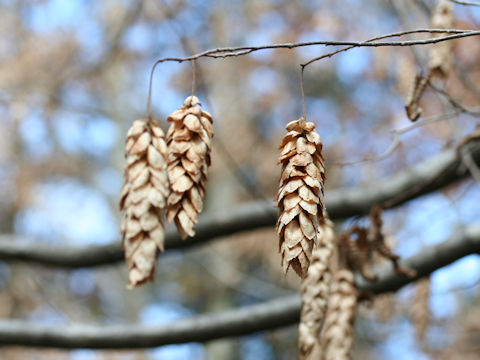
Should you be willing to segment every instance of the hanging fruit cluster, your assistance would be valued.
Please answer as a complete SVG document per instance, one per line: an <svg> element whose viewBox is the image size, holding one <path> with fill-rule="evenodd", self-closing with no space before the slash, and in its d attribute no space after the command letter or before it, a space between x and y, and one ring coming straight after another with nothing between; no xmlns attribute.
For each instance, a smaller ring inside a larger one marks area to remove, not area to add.
<svg viewBox="0 0 480 360"><path fill-rule="evenodd" d="M125 180L121 193L120 208L124 214L121 229L123 239L122 243L129 272L129 287L135 287L153 279L158 251L164 251L164 218L165 212L169 222L174 221L182 239L195 235L195 226L198 220L198 214L202 211L208 168L210 161L211 139L214 135L211 115L201 109L200 100L195 96L189 96L185 101L183 106L171 114L167 119L172 123L165 138L164 132L152 117L135 121L127 134L125 153L126 157Z"/></svg>
<svg viewBox="0 0 480 360"><path fill-rule="evenodd" d="M376 281L377 277L371 269L373 256L390 260L399 275L413 277L416 273L399 265L399 258L387 245L383 231L382 207L376 205L371 208L369 226L354 225L338 236L324 204L324 190L326 175L321 139L313 122L306 122L302 64L302 85L303 117L286 124L287 132L280 144L280 154L278 162L282 167L276 200L279 211L276 224L282 268L286 274L291 267L301 279L302 306L299 328L299 350L301 359L321 359L328 360L351 359L354 340L354 324L358 302L366 295L356 288L355 271L368 281ZM198 98L193 95L186 98L183 105L166 118L171 124L165 136L158 123L151 117L135 121L127 134L126 147L125 181L121 193L120 208L123 212L121 231L123 239L122 243L129 272L128 287L133 288L153 279L157 255L165 246L164 218L175 224L181 238L193 237L205 196L208 170L211 163L211 140L214 135L212 115L202 109ZM445 79L453 66L451 42L441 42L431 47L427 76L417 75L405 106L408 118L415 122L421 115L420 98L432 79ZM419 282L419 294L413 309L412 317L420 337L424 336L429 317L428 300L429 282ZM432 18L432 27L439 29L453 28L452 6L447 0L440 0Z"/></svg>

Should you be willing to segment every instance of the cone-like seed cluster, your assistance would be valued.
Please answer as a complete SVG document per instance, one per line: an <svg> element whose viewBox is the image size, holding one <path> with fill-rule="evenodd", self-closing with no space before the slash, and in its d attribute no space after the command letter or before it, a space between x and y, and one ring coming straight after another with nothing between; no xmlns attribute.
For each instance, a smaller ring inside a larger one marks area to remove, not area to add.
<svg viewBox="0 0 480 360"><path fill-rule="evenodd" d="M319 241L312 251L311 263L308 269L307 275L303 280L301 285L302 303L301 317L299 327L299 337L300 359L318 359L321 352L320 336L325 314L327 307L328 298L330 291L331 274L330 267L330 259L333 252L335 240L335 235L332 222L327 218L325 222L320 228Z"/></svg>
<svg viewBox="0 0 480 360"><path fill-rule="evenodd" d="M337 271L334 275L331 288L331 294L328 303L328 309L325 320L323 339L325 360L346 360L351 359L351 354L354 343L354 323L357 304L357 291L354 284L354 276L353 272L344 268Z"/></svg>
<svg viewBox="0 0 480 360"><path fill-rule="evenodd" d="M430 71L441 76L446 76L449 72L453 63L453 47L451 41L444 41L433 45L432 46L430 52L430 58L429 65ZM435 8L431 21L432 28L441 29L450 29L454 28L453 5L447 0L440 0ZM449 34L443 33L441 34L436 34L435 37L445 36Z"/></svg>
<svg viewBox="0 0 480 360"><path fill-rule="evenodd" d="M416 330L417 338L421 341L423 341L430 321L430 309L429 305L430 289L430 278L426 277L416 282L416 292L415 296L411 305L411 316L412 322Z"/></svg>
<svg viewBox="0 0 480 360"><path fill-rule="evenodd" d="M159 125L152 119L141 119L134 122L127 134L126 148L125 152L126 156L125 181L121 193L120 208L124 213L121 229L123 239L122 243L129 272L129 287L135 287L149 280L153 280L157 254L157 249L164 250L164 236L163 216L169 189L167 170L167 148L163 132Z"/></svg>
<svg viewBox="0 0 480 360"><path fill-rule="evenodd" d="M317 240L317 234L319 225L322 221L324 207L323 202L323 192L325 177L325 169L322 154L322 145L321 138L315 130L315 125L302 119L290 122L286 127L288 132L280 145L281 153L278 161L283 165L277 197L279 212L276 229L279 236L279 248L282 258L282 266L286 273L291 266L301 278L305 277L310 263L310 259L313 247Z"/></svg>
<svg viewBox="0 0 480 360"><path fill-rule="evenodd" d="M182 240L195 235L195 226L198 220L198 214L202 211L207 177L207 172L210 161L211 140L213 136L212 117L208 112L202 111L199 99L194 96L190 96L185 99L184 105L171 114L167 119L172 123L167 133L168 157L168 173L171 191L167 203L167 219L170 224L174 220Z"/></svg>

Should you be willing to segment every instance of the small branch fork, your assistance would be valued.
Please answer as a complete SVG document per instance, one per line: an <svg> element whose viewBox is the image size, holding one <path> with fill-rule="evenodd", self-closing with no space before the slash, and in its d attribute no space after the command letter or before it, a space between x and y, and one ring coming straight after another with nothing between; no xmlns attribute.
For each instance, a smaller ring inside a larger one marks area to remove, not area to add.
<svg viewBox="0 0 480 360"><path fill-rule="evenodd" d="M338 53L349 50L355 47L403 46L424 45L460 38L480 35L480 30L476 31L455 29L418 29L387 34L364 41L357 42L353 41L316 41L292 43L271 44L259 46L251 46L229 47L217 48L208 50L186 57L167 57L159 59L154 63L150 74L147 103L147 116L151 115L151 105L152 85L154 73L157 66L164 62L176 62L180 63L188 61L193 61L203 57L218 58L223 58L241 56L249 54L256 51L274 49L293 49L298 47L315 46L346 46L346 48L340 49L334 52L312 59L305 63L301 64L302 72L305 67L315 62L327 57L331 57ZM410 34L417 34L420 33L441 33L450 35L420 40L392 41L383 42L377 41L385 38L402 36Z"/></svg>

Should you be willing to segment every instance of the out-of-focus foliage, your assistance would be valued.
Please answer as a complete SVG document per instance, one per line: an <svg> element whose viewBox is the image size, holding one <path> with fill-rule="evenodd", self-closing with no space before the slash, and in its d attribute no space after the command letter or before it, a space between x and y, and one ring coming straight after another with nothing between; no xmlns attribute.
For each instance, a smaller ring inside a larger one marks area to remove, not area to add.
<svg viewBox="0 0 480 360"><path fill-rule="evenodd" d="M119 239L119 216L117 205L122 179L124 134L134 119L145 116L149 71L155 59L165 56L181 56L214 47L332 39L359 40L404 29L428 27L435 2L428 0L311 1L303 0L236 1L132 0L114 1L4 0L0 4L0 233L15 233L41 243L82 245L108 243ZM159 324L193 314L236 307L298 291L299 279L282 274L274 229L262 229L181 253L166 253L157 264L156 281L132 292L125 289L127 272L124 264L93 269L62 271L29 265L0 263L0 316L57 324L73 322ZM357 48L309 66L305 74L307 114L322 137L327 168L326 194L329 189L372 182L415 164L453 146L474 129L478 119L467 113L453 115L401 134L398 148L382 161L340 165L385 152L393 140L391 130L409 126L403 105L414 74L428 65L428 47L409 48ZM287 123L301 116L299 63L333 49L307 46L293 50L269 50L242 57L227 59L201 59L197 65L197 94L215 118L216 129L205 211L226 210L241 202L275 196L279 173L277 148ZM356 358L474 359L478 349L480 260L472 255L431 275L431 322L422 344L418 342L408 316L408 306L415 289L407 287L395 297L395 315L386 323L378 323L372 311L364 308L357 323ZM1 359L291 359L297 357L296 328L292 327L238 339L167 347L144 351L67 351L8 348L0 349ZM409 203L385 214L385 229L401 255L412 255L424 245L440 242L460 226L478 221L480 188L471 180ZM454 41L454 71L438 86L464 107L478 109L480 102L480 42L474 37ZM189 64L164 63L157 68L153 89L153 114L166 130L166 117L190 94L191 69ZM457 111L450 99L429 88L422 97L423 119ZM454 6L456 28L479 28L480 8Z"/></svg>

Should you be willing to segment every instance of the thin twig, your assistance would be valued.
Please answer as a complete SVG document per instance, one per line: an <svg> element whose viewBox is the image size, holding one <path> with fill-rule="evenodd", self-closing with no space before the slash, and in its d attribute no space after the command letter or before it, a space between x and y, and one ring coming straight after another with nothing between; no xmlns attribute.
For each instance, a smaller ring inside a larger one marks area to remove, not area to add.
<svg viewBox="0 0 480 360"><path fill-rule="evenodd" d="M416 128L425 126L436 122L450 119L453 117L457 116L463 112L460 110L456 110L456 111L440 114L424 118L420 121L414 123L405 127L399 129L395 129L391 131L394 133L399 134L403 134L412 130Z"/></svg>
<svg viewBox="0 0 480 360"><path fill-rule="evenodd" d="M152 117L151 110L151 101L152 93L153 79L154 73L156 66L160 63L155 63L152 68L151 71L149 81L148 93L147 100L147 110L146 112L147 118L151 118Z"/></svg>
<svg viewBox="0 0 480 360"><path fill-rule="evenodd" d="M306 102L305 98L304 81L304 72L305 66L301 65L300 70L301 89L302 110L303 118L306 122L307 119L306 114Z"/></svg>
<svg viewBox="0 0 480 360"><path fill-rule="evenodd" d="M476 1L472 1L456 0L448 0L450 1L457 4L463 5L476 6L480 6L480 2Z"/></svg>
<svg viewBox="0 0 480 360"><path fill-rule="evenodd" d="M370 43L374 41L380 40L391 37L397 37L406 35L410 34L427 32L424 30L429 30L427 29L422 29L418 30L414 30L398 32L384 35L369 39L370 40L364 41ZM350 45L350 46L325 54L310 60L302 65L302 66L306 67L312 63L328 57L329 58L337 54L354 48L358 46L359 45ZM432 32L434 33L438 32L436 30ZM465 30L459 30L463 32Z"/></svg>
<svg viewBox="0 0 480 360"><path fill-rule="evenodd" d="M466 113L473 116L480 116L480 108L468 108L456 100L445 90L431 83L430 82L430 87L438 93L444 96L452 106L460 110L462 111L460 112Z"/></svg>
<svg viewBox="0 0 480 360"><path fill-rule="evenodd" d="M355 165L367 162L375 162L383 160L392 154L397 149L401 142L400 136L405 133L410 131L416 128L421 127L440 121L448 120L463 113L466 113L473 116L480 116L480 109L467 109L463 107L457 107L457 110L442 114L430 116L403 128L390 130L393 137L393 139L390 145L383 153L373 156L366 156L361 159L348 161L336 162L329 162L327 166L332 166L339 167Z"/></svg>
<svg viewBox="0 0 480 360"><path fill-rule="evenodd" d="M209 50L203 53L196 54L200 57L225 58L245 55L256 51L270 49L292 49L299 47L322 45L327 46L336 46L367 47L399 46L425 45L468 36L480 35L480 31L452 29L423 29L419 31L414 30L398 33L383 35L382 38L386 38L394 36L399 36L412 33L421 33L425 32L432 33L451 33L456 35L433 38L422 40L397 41L389 42L372 42L372 39L361 42L349 41L319 41L292 43L273 44L258 46L246 46L234 48L221 48ZM194 58L165 58L164 61L190 61Z"/></svg>
<svg viewBox="0 0 480 360"><path fill-rule="evenodd" d="M211 276L221 283L223 285L232 289L237 292L262 300L269 298L291 295L293 291L291 289L283 288L254 275L243 272L238 269L230 262L225 260L221 253L210 248L209 251L214 253L213 259L207 259L204 255L193 259L207 270ZM217 269L223 269L220 271Z"/></svg>
<svg viewBox="0 0 480 360"><path fill-rule="evenodd" d="M453 35L444 36L420 40L397 41L389 42L375 42L371 39L362 42L348 41L318 41L291 43L272 44L257 46L226 47L207 50L187 57L166 57L156 60L152 67L149 82L147 102L147 116L151 111L151 99L153 75L157 66L162 63L170 61L179 62L192 61L204 57L221 58L234 57L248 54L259 50L276 49L293 49L298 47L313 46L338 46L363 47L400 46L425 45L464 37L480 35L480 31L463 30L455 29L419 29L383 35L379 38L384 38L415 33L448 33Z"/></svg>
<svg viewBox="0 0 480 360"><path fill-rule="evenodd" d="M391 155L397 148L400 144L399 134L394 133L394 138L389 147L382 153L378 155L374 156L365 156L364 158L357 160L341 162L332 162L328 163L328 166L334 166L338 167L349 166L367 162L377 162L385 159Z"/></svg>

